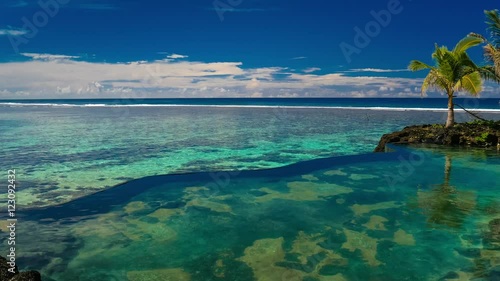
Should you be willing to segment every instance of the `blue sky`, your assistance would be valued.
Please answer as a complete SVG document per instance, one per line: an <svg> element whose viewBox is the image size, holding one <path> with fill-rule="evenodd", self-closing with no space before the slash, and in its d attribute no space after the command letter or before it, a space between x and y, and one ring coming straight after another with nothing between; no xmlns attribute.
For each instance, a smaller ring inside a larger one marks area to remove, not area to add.
<svg viewBox="0 0 500 281"><path fill-rule="evenodd" d="M0 4L0 98L75 98L126 97L293 97L311 96L332 97L396 97L419 96L419 85L425 73L411 73L404 70L412 58L429 62L435 43L452 46L471 31L486 34L483 10L499 8L498 1L454 1L452 7L448 1L414 0L286 0L184 0L180 1L132 0L3 0ZM496 85L487 84L482 97L500 96L500 91ZM477 48L470 53L478 62L482 62L481 49ZM367 36L356 41L357 27Z"/></svg>

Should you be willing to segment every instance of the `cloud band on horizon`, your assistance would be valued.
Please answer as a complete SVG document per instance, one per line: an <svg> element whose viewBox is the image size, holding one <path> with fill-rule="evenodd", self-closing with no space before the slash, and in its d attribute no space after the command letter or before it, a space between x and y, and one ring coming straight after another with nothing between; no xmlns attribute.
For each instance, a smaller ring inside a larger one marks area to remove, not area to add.
<svg viewBox="0 0 500 281"><path fill-rule="evenodd" d="M312 74L318 68L311 68L304 72L294 72L282 67L243 68L243 62L212 62L208 63L195 61L166 59L148 62L111 63L75 61L76 56L46 54L24 53L30 60L22 62L0 63L0 98L111 98L150 97L354 97L413 97L421 95L418 89L422 79L375 76L347 76L342 73ZM185 55L171 54L170 57L185 58Z"/></svg>

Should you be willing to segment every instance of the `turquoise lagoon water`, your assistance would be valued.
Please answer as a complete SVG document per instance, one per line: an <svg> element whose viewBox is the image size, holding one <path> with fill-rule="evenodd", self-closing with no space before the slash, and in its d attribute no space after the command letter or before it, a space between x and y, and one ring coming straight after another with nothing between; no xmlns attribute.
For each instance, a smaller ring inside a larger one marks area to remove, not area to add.
<svg viewBox="0 0 500 281"><path fill-rule="evenodd" d="M359 110L330 108L136 107L56 107L40 106L2 106L0 112L1 143L0 161L6 169L16 168L19 181L18 261L22 269L33 268L41 271L45 280L283 280L437 280L445 276L457 276L462 280L491 278L490 269L500 265L498 241L488 240L489 222L500 217L499 200L500 157L497 150L441 149L426 147L399 150L393 153L371 154L381 134L412 124L445 122L443 112L422 111ZM486 118L500 119L497 113L483 113ZM458 120L468 120L467 116L458 114Z"/></svg>
<svg viewBox="0 0 500 281"><path fill-rule="evenodd" d="M21 212L18 228L19 263L41 270L47 280L279 280L458 280L439 278L458 275L462 280L487 277L490 269L500 264L498 241L487 242L488 222L500 216L499 188L500 154L496 151L480 151L465 154L461 151L429 149L313 160L277 169L227 173L198 173L143 178L60 206ZM445 172L446 158L450 160L449 177Z"/></svg>

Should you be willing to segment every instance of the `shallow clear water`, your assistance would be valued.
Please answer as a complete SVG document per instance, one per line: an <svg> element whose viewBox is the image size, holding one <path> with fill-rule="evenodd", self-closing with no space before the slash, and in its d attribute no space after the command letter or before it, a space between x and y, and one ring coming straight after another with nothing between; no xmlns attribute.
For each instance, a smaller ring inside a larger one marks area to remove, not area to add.
<svg viewBox="0 0 500 281"><path fill-rule="evenodd" d="M203 173L143 178L57 207L21 212L18 231L20 263L38 269L50 280L260 280L436 280L452 272L465 280L486 276L492 267L500 265L498 242L487 240L488 222L500 216L499 180L500 176L500 154L497 150L470 152L428 149L332 158L303 162L282 168L258 171Z"/></svg>
<svg viewBox="0 0 500 281"><path fill-rule="evenodd" d="M18 169L18 204L26 208L38 207L62 203L130 180L147 176L163 174L230 169L257 169L277 167L315 158L372 152L382 134L416 123L428 123L445 122L445 114L436 112L412 112L324 109L263 108L214 108L210 107L178 108L174 107L162 108L123 107L119 108L54 108L53 107L0 107L0 144L0 163L5 163L5 169ZM487 118L500 119L500 114L482 114ZM466 116L458 114L458 120L469 120ZM0 199L6 197L1 193Z"/></svg>

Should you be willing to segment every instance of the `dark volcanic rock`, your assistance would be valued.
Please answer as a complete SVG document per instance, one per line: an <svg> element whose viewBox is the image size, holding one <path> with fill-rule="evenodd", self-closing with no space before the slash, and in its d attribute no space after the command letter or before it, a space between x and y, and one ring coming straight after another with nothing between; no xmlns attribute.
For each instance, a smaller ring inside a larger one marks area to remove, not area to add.
<svg viewBox="0 0 500 281"><path fill-rule="evenodd" d="M445 128L444 125L423 125L406 127L401 131L383 135L378 145L374 152L381 152L385 151L385 147L387 143L402 144L433 144L451 146L491 147L494 146L500 146L500 121L475 121L467 123L457 123L453 128Z"/></svg>
<svg viewBox="0 0 500 281"><path fill-rule="evenodd" d="M27 271L16 275L11 279L8 281L41 281L41 276L39 272L33 271Z"/></svg>
<svg viewBox="0 0 500 281"><path fill-rule="evenodd" d="M14 274L8 271L10 267L7 263L6 259L2 257L0 257L0 281L41 281L41 277L40 273L35 271L31 271L23 272L19 273L17 266L15 268L15 272Z"/></svg>
<svg viewBox="0 0 500 281"><path fill-rule="evenodd" d="M15 270L15 274L12 273L7 270L11 267L7 264L7 260L5 258L1 257L0 258L0 280L8 280L18 273L18 269L16 265Z"/></svg>

